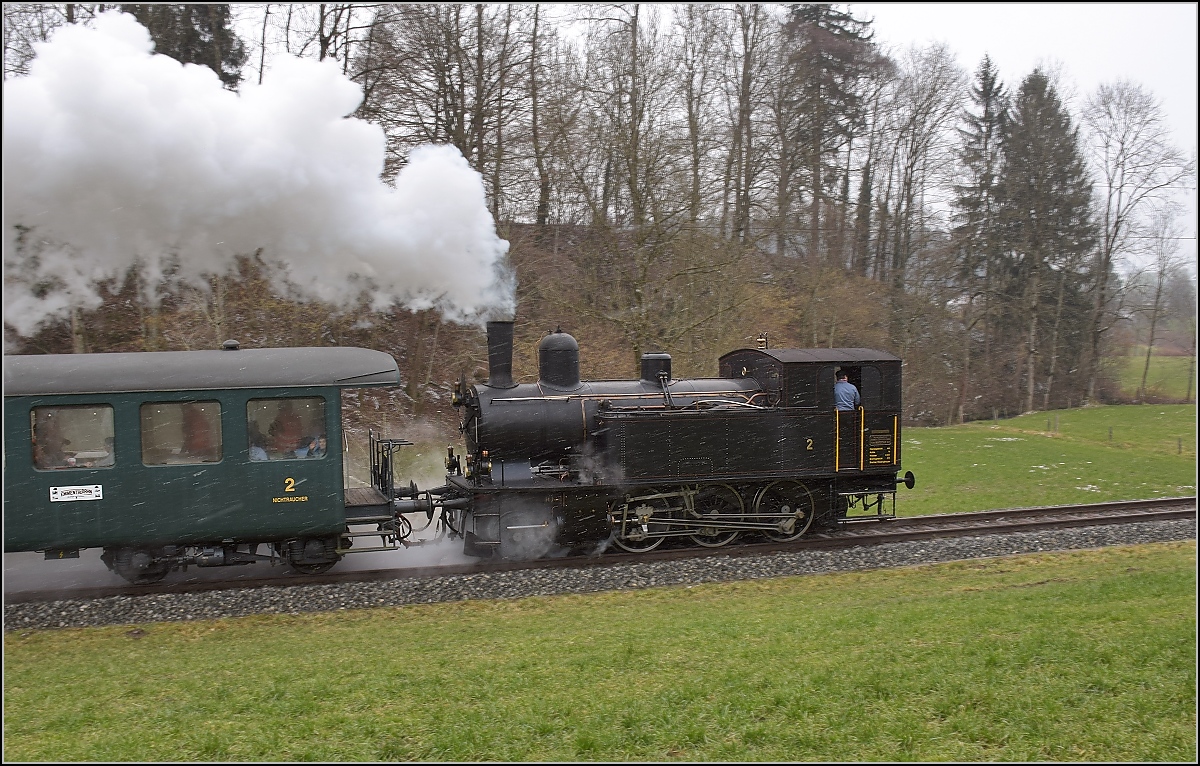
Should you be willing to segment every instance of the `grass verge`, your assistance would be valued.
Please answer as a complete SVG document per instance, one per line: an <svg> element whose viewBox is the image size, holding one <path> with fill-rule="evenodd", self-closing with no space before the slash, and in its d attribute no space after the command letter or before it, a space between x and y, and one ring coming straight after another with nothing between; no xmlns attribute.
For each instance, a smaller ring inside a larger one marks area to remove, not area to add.
<svg viewBox="0 0 1200 766"><path fill-rule="evenodd" d="M933 565L925 567L601 594L445 604L351 612L9 634L5 636L4 751L8 760L63 761L645 760L912 761L1194 761L1196 754L1196 543L1186 542Z"/></svg>

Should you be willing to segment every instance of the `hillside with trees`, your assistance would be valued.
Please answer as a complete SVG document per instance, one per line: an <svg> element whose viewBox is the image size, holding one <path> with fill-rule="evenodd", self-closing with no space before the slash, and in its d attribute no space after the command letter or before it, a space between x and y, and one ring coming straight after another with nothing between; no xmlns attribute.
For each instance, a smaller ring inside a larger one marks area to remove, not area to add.
<svg viewBox="0 0 1200 766"><path fill-rule="evenodd" d="M382 127L388 144L384 178L393 178L414 146L452 143L479 173L517 284L515 376L536 379L536 343L557 326L579 339L584 377L629 378L644 351L671 352L678 377L716 375L716 357L766 334L772 347L875 347L905 359L905 416L913 424L938 425L1116 399L1115 364L1137 342L1195 357L1195 277L1177 257L1178 211L1170 205L1170 190L1194 179L1194 166L1168 139L1161 108L1150 91L1121 80L1071 104L1053 72L1001 73L987 57L968 73L942 44L887 51L875 42L870 20L828 5L265 4L225 6L121 6L147 25L159 53L214 68L229 89L268 77L272 57L293 55L333 61L364 93L354 116ZM228 337L248 346L359 345L389 352L399 361L405 386L392 403L411 415L449 423L448 390L456 378L485 375L486 349L481 328L447 322L435 311L349 309L282 298L262 266L262 252L247 252L236 270L150 300L138 274L107 284L105 304L23 338L5 323L6 354L217 348ZM86 24L110 4L5 4L5 80L25 75L37 42L64 24ZM5 252L6 267L29 252Z"/></svg>

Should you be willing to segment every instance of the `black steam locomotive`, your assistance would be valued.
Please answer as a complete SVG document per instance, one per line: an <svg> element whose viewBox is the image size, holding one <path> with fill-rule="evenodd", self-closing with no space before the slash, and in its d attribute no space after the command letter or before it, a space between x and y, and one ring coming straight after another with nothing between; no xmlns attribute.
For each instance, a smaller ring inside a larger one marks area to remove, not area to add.
<svg viewBox="0 0 1200 766"><path fill-rule="evenodd" d="M669 354L643 354L638 380L581 381L577 340L560 330L546 335L539 345L539 381L520 385L512 380L512 322L488 324L489 380L481 385L457 385L453 404L461 408L466 455L449 450L447 484L434 491L472 555L541 556L555 549L580 551L605 547L609 541L627 551L648 551L675 537L708 547L721 547L746 532L777 541L795 540L816 524L894 517L896 485L914 486L911 471L900 481L901 360L889 353L867 349L767 349L741 349L721 356L718 379L673 379ZM839 370L861 391L861 406L854 410L834 409L834 382Z"/></svg>

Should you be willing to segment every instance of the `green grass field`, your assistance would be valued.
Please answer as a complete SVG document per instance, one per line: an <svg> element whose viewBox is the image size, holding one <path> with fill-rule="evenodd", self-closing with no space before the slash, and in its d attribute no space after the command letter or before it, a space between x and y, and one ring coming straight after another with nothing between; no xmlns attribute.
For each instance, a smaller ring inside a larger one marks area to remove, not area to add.
<svg viewBox="0 0 1200 766"><path fill-rule="evenodd" d="M1196 407L1192 405L1128 405L1095 407L1030 414L998 422L982 421L944 428L908 428L903 431L901 466L917 475L917 486L911 491L901 488L896 496L899 515L908 515L1192 495L1196 494Z"/></svg>
<svg viewBox="0 0 1200 766"><path fill-rule="evenodd" d="M1183 402L1188 394L1187 385L1189 369L1191 362L1190 357L1152 355L1150 367L1147 377L1147 397ZM1144 347L1139 355L1135 353L1121 359L1119 370L1119 377L1122 394L1131 397L1135 397L1141 384L1145 362ZM1190 397L1194 401L1197 394L1197 382L1193 376Z"/></svg>
<svg viewBox="0 0 1200 766"><path fill-rule="evenodd" d="M18 633L5 635L4 756L15 761L538 761L542 760L819 761L1194 761L1196 754L1196 565L1194 541L975 561L890 570L508 601L478 601L337 613Z"/></svg>

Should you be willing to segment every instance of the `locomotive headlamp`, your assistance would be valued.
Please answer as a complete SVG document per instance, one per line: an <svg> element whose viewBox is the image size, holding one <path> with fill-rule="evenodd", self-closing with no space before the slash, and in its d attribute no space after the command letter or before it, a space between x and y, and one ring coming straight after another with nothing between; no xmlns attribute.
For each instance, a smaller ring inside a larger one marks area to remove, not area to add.
<svg viewBox="0 0 1200 766"><path fill-rule="evenodd" d="M452 406L462 406L463 402L463 392L462 381L455 381L452 397Z"/></svg>

